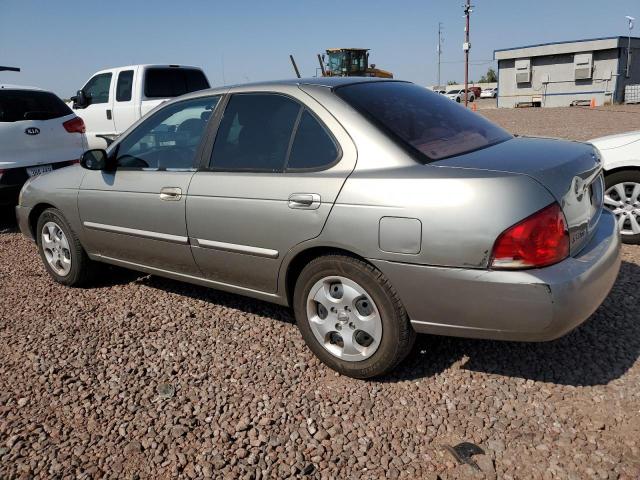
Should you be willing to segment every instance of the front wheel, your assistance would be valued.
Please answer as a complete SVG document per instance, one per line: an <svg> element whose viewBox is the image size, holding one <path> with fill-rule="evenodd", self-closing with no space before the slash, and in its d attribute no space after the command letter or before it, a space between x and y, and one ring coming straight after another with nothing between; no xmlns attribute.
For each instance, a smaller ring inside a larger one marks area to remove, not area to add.
<svg viewBox="0 0 640 480"><path fill-rule="evenodd" d="M36 237L38 249L46 270L56 282L69 286L81 286L86 284L91 278L94 268L94 264L88 257L81 245L79 240L60 211L54 208L49 208L40 215L37 224Z"/></svg>
<svg viewBox="0 0 640 480"><path fill-rule="evenodd" d="M621 234L623 242L629 244L640 244L640 171L634 170L625 170L616 172L605 177L605 185L604 206L607 208L616 216Z"/></svg>
<svg viewBox="0 0 640 480"><path fill-rule="evenodd" d="M393 288L385 277L374 267L358 259L342 255L327 255L311 261L302 271L297 281L294 296L294 308L297 324L307 345L318 358L329 367L345 375L356 378L369 378L387 373L402 361L410 351L415 339L415 333L411 326L406 312Z"/></svg>

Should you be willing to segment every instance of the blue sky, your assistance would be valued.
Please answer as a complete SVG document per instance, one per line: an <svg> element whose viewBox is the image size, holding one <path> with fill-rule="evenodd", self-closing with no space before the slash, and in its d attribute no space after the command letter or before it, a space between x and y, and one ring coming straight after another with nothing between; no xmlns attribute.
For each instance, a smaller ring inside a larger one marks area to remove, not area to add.
<svg viewBox="0 0 640 480"><path fill-rule="evenodd" d="M223 2L194 0L112 1L57 1L0 0L0 65L21 66L22 73L0 72L0 83L16 83L44 87L68 98L97 70L113 66L141 63L175 63L202 66L214 85L293 77L288 55L293 53L304 76L315 75L317 63L316 54L329 47L348 46L371 48L371 62L394 73L396 77L430 85L436 82L436 50L438 21L444 22L443 62L442 79L463 81L463 33L462 0L323 0L255 0ZM471 78L478 79L491 64L494 49L536 43L627 34L625 15L640 17L640 2L636 0L597 1L593 0L476 0L471 26L472 52ZM640 35L640 23L634 32Z"/></svg>

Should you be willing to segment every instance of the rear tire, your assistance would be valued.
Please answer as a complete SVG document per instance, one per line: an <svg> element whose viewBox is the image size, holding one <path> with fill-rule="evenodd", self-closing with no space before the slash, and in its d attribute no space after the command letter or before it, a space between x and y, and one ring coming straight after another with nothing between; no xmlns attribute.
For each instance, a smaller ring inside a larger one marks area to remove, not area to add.
<svg viewBox="0 0 640 480"><path fill-rule="evenodd" d="M605 207L611 211L616 217L621 233L622 241L627 244L640 244L640 170L622 170L605 176Z"/></svg>
<svg viewBox="0 0 640 480"><path fill-rule="evenodd" d="M57 282L67 286L77 287L87 285L92 278L95 268L95 263L89 259L79 240L60 211L54 208L49 208L44 211L38 219L36 230L36 239L39 253L46 269L50 276Z"/></svg>
<svg viewBox="0 0 640 480"><path fill-rule="evenodd" d="M393 287L380 271L361 260L344 255L335 254L320 257L310 262L301 272L296 282L293 303L297 324L307 345L320 360L335 371L350 377L362 379L383 375L398 365L409 353L414 343L416 334L410 324L408 316Z"/></svg>

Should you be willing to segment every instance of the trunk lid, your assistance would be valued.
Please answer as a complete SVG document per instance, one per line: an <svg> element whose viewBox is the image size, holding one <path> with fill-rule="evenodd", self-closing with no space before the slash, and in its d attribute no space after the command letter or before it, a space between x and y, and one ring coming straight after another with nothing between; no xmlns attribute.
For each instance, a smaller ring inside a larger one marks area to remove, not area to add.
<svg viewBox="0 0 640 480"><path fill-rule="evenodd" d="M568 223L572 256L577 254L589 240L601 214L604 187L601 162L596 150L590 144L552 139L518 137L484 149L434 162L429 165L447 167L497 171L527 175L537 181L550 191L562 208Z"/></svg>
<svg viewBox="0 0 640 480"><path fill-rule="evenodd" d="M0 143L2 147L0 151L0 168L15 168L54 163L79 159L83 151L82 135L78 133L70 133L65 130L63 123L68 120L72 119L76 116L71 114L64 117L47 120L25 120L0 124Z"/></svg>

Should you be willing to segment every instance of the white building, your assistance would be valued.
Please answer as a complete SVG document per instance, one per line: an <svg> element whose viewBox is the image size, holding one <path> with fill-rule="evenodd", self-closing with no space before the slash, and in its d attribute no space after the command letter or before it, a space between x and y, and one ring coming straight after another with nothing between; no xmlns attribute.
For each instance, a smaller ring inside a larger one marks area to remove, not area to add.
<svg viewBox="0 0 640 480"><path fill-rule="evenodd" d="M495 50L494 59L498 61L498 107L513 107L523 105L530 105L548 107L567 106L580 102L589 102L594 98L597 105L623 102L625 85L640 83L640 38L631 37L631 61L627 70L628 37L602 38L543 44Z"/></svg>

